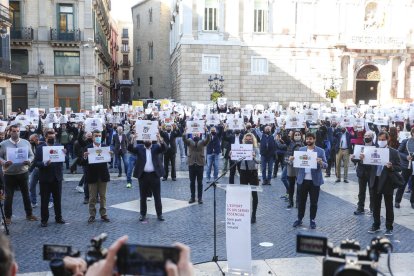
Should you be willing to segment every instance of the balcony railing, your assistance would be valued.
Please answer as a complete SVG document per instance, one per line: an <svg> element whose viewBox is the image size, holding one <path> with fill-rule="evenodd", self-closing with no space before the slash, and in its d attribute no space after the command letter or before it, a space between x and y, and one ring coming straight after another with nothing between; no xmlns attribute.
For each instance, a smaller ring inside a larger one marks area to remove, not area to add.
<svg viewBox="0 0 414 276"><path fill-rule="evenodd" d="M58 29L54 28L50 28L50 40L53 41L65 41L69 42L70 41L74 41L79 42L81 39L81 33L80 29L72 30L68 30L65 32L60 32Z"/></svg>
<svg viewBox="0 0 414 276"><path fill-rule="evenodd" d="M10 12L9 7L5 6L1 4L0 5L0 26L4 26L8 27L11 26L12 22L10 16Z"/></svg>
<svg viewBox="0 0 414 276"><path fill-rule="evenodd" d="M105 63L108 65L111 65L112 59L109 53L109 50L107 46L104 42L100 35L97 35L95 39L95 43L98 50Z"/></svg>
<svg viewBox="0 0 414 276"><path fill-rule="evenodd" d="M130 51L129 47L126 48L122 47L121 48L121 53L129 53Z"/></svg>
<svg viewBox="0 0 414 276"><path fill-rule="evenodd" d="M131 63L128 59L128 61L123 61L120 65L120 67L131 67Z"/></svg>
<svg viewBox="0 0 414 276"><path fill-rule="evenodd" d="M6 74L17 75L21 75L22 71L20 67L19 69L18 66L12 66L11 61L0 57L0 73Z"/></svg>
<svg viewBox="0 0 414 276"><path fill-rule="evenodd" d="M33 40L33 28L29 27L24 27L20 28L11 28L10 31L10 36L12 40Z"/></svg>

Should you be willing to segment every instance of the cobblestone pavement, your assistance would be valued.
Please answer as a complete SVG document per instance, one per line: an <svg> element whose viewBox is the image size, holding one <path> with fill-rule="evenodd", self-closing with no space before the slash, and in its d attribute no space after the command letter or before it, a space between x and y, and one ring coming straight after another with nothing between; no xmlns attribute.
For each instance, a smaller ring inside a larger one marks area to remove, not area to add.
<svg viewBox="0 0 414 276"><path fill-rule="evenodd" d="M49 226L45 228L40 228L40 222L26 222L21 196L19 192L15 194L10 238L14 248L20 272L48 271L48 263L42 260L42 247L44 243L71 245L84 253L91 237L104 232L108 233L108 239L104 245L108 246L119 236L127 234L131 243L159 244L171 244L177 240L190 246L192 250L192 259L194 263L211 261L213 254L213 191L209 190L203 195L204 205L194 204L190 206L186 203L190 196L188 174L185 170L185 165L181 164L176 183L170 180L162 182L162 197L176 200L180 208L164 213L165 222L158 222L155 216L150 215L147 223L138 222L139 213L109 206L137 200L139 196L137 180L134 179L133 188L128 190L125 186L126 182L124 177L118 179L114 173L108 187L107 200L108 212L111 222L106 224L98 219L94 224L88 225L88 207L82 203L83 195L74 190L81 175L65 175L62 204L63 217L67 222L66 226L55 224L53 210L50 215ZM279 177L272 180L272 185L263 187L264 191L259 194L259 203L256 224L252 225L252 256L254 260L279 258L308 257L295 252L295 237L298 230L291 227L297 215L297 209L286 210L286 202L279 197L285 192ZM329 192L321 191L317 219L317 232L325 233L334 244L339 244L341 240L348 238L359 240L363 248L369 243L373 236L366 232L372 224L372 218L368 216L354 216L355 203L346 196L342 197L340 192L335 193L334 178L330 177L325 184ZM394 245L394 252L403 253L414 253L414 230L401 224L396 224L392 241ZM220 260L226 259L225 244L225 191L217 190L218 254ZM349 185L349 191L355 191L355 174L350 172L350 184L341 183L336 185ZM303 226L308 228L309 207L307 207ZM263 247L258 244L268 242L275 244L271 247ZM35 215L40 216L40 207L33 210ZM174 201L165 209L174 209ZM227 183L229 179L225 177L219 182Z"/></svg>

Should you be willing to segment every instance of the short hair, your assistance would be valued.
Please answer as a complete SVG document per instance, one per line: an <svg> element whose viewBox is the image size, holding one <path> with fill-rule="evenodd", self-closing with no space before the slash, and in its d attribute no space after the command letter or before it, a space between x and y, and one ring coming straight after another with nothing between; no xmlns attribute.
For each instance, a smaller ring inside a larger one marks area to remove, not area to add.
<svg viewBox="0 0 414 276"><path fill-rule="evenodd" d="M11 130L12 128L16 128L20 129L20 126L16 124L12 124L14 125L11 125L9 129Z"/></svg>
<svg viewBox="0 0 414 276"><path fill-rule="evenodd" d="M38 139L39 139L39 135L37 134L32 134L31 136L30 134L29 141L31 138Z"/></svg>
<svg viewBox="0 0 414 276"><path fill-rule="evenodd" d="M0 233L0 275L9 275L9 272L14 262L14 254L12 250L11 245L9 240L4 234Z"/></svg>
<svg viewBox="0 0 414 276"><path fill-rule="evenodd" d="M383 135L385 135L387 140L389 140L390 136L388 132L384 131L380 131L378 135L378 138Z"/></svg>
<svg viewBox="0 0 414 276"><path fill-rule="evenodd" d="M101 131L97 130L93 130L95 131L92 131L92 135L99 134L101 134Z"/></svg>
<svg viewBox="0 0 414 276"><path fill-rule="evenodd" d="M47 130L45 133L45 137L46 137L52 134L55 134L55 131L51 129Z"/></svg>
<svg viewBox="0 0 414 276"><path fill-rule="evenodd" d="M309 137L313 137L311 138L316 139L316 135L315 134L311 132L307 132L305 135L305 139Z"/></svg>

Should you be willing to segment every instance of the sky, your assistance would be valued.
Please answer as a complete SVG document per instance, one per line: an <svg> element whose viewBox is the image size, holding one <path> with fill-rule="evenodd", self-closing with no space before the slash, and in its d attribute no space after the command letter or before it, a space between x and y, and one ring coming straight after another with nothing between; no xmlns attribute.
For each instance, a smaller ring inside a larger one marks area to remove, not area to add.
<svg viewBox="0 0 414 276"><path fill-rule="evenodd" d="M141 0L112 0L111 3L111 13L114 18L120 20L126 20L128 19L132 21L131 7L140 1Z"/></svg>

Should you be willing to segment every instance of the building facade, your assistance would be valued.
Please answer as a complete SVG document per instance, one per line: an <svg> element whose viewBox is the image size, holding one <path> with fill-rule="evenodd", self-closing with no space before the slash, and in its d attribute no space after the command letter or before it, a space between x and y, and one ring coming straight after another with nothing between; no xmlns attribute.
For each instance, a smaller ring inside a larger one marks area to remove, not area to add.
<svg viewBox="0 0 414 276"><path fill-rule="evenodd" d="M11 92L11 83L20 79L21 79L19 71L15 70L15 65L11 63L10 50L10 28L12 24L12 19L10 13L9 4L9 0L0 0L0 43L1 47L0 56L0 115L8 114L11 110L12 102L13 100Z"/></svg>
<svg viewBox="0 0 414 276"><path fill-rule="evenodd" d="M90 109L92 105L102 104L105 106L109 105L110 99L111 65L110 44L111 30L109 13L111 6L111 0L57 0L51 1L33 0L29 1L22 0L18 1L10 1L12 19L11 36L11 53L12 61L20 64L19 68L23 78L12 85L12 97L18 97L18 101L12 101L12 110L17 108L38 107L48 108L53 107L71 107L73 111L77 112L81 109Z"/></svg>
<svg viewBox="0 0 414 276"><path fill-rule="evenodd" d="M138 98L134 95L133 84L133 62L132 64L133 56L132 46L133 40L133 34L132 21L130 20L126 21L122 20L118 20L118 28L119 36L118 43L120 46L120 50L118 53L119 67L117 87L118 97L117 95L118 104L131 104L133 99Z"/></svg>
<svg viewBox="0 0 414 276"><path fill-rule="evenodd" d="M170 61L169 44L170 18L170 0L144 0L132 7L133 31L134 38L133 43L134 84L133 88L135 97L140 99L149 98L170 98L172 90Z"/></svg>
<svg viewBox="0 0 414 276"><path fill-rule="evenodd" d="M375 100L382 104L386 103L410 101L414 94L414 58L413 41L414 21L410 15L414 12L414 1L404 0L399 1L383 0L293 0L172 0L170 17L170 50L173 98L180 102L189 103L193 101L209 102L210 92L207 79L211 76L221 75L225 78L224 87L225 96L231 101L237 101L243 104L252 103L265 103L277 101L281 103L296 102L327 102L326 89L332 85L340 91L339 101L359 103Z"/></svg>

